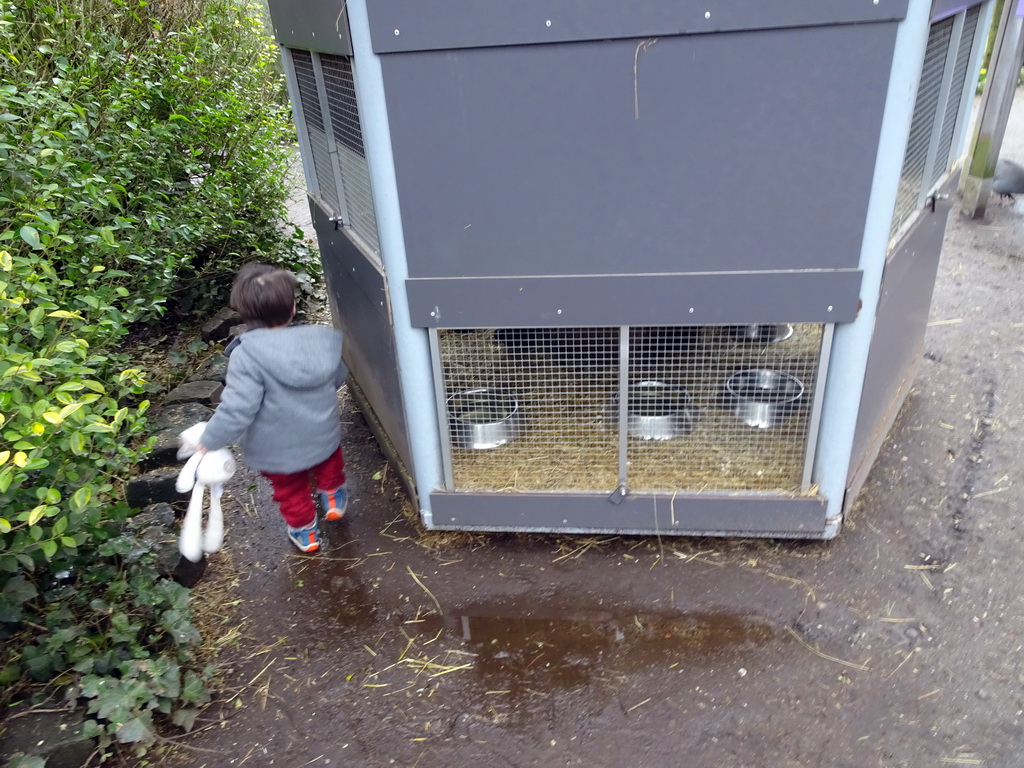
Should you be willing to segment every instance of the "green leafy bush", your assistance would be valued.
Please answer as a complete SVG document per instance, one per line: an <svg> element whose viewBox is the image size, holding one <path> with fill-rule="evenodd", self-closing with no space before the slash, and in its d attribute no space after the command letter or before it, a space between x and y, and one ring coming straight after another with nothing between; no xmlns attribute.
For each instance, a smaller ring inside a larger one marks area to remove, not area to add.
<svg viewBox="0 0 1024 768"><path fill-rule="evenodd" d="M125 743L151 740L155 713L187 726L207 694L192 651L197 639L187 609L187 590L160 579L142 552L117 534L116 523L130 515L121 486L146 448L147 380L122 347L133 325L155 322L169 311L208 310L222 305L232 277L243 262L260 259L318 278L298 231L284 226L291 133L273 46L263 35L262 20L231 0L188 0L151 4L144 0L20 0L16 4L0 2L0 639L0 703L27 690L31 681L56 682L88 702L98 732ZM82 573L72 592L51 601L55 573Z"/></svg>
<svg viewBox="0 0 1024 768"><path fill-rule="evenodd" d="M129 292L115 302L127 323L154 316L170 301L207 308L223 299L223 291L242 259L294 264L302 258L301 237L282 237L286 176L292 159L284 145L291 135L286 108L276 99L280 86L274 46L262 36L262 22L232 0L216 0L194 7L186 1L149 6L144 0L78 0L52 5L42 0L25 0L2 15L0 41L8 55L0 58L0 159L7 182L0 182L0 209L14 226L0 236L23 248L46 251L60 278L77 284L97 265L123 272L121 286Z"/></svg>

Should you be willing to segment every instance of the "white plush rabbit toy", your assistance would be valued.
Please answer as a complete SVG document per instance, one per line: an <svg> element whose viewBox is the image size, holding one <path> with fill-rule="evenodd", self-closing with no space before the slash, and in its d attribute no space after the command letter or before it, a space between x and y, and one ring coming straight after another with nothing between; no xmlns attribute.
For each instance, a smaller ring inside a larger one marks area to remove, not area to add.
<svg viewBox="0 0 1024 768"><path fill-rule="evenodd" d="M191 562L199 562L205 553L211 553L219 550L223 542L223 519L221 501L224 483L233 476L236 468L235 460L230 450L225 448L200 454L195 451L206 426L206 422L200 422L179 434L180 445L177 455L179 460L188 458L176 481L176 490L181 493L192 492L187 511L183 521L179 541L179 552ZM210 506L206 530L202 531L203 505L206 487L210 488Z"/></svg>

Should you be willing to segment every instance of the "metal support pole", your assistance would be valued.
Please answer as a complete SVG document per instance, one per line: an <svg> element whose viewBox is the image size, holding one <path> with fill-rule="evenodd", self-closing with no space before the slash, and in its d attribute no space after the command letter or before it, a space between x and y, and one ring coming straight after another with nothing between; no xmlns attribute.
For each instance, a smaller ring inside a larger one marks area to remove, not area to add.
<svg viewBox="0 0 1024 768"><path fill-rule="evenodd" d="M441 421L437 412L428 331L413 326L410 319L406 284L408 268L381 62L373 50L366 0L346 0L356 72L356 87L378 227L381 257L386 275L391 305L393 333L415 482L421 518L428 529L433 527L430 492L443 487L444 480L441 453Z"/></svg>
<svg viewBox="0 0 1024 768"><path fill-rule="evenodd" d="M961 210L963 215L975 219L984 217L992 181L1021 68L1023 19L1018 14L1018 0L1005 0L995 40L976 127L960 182L960 190L962 195Z"/></svg>

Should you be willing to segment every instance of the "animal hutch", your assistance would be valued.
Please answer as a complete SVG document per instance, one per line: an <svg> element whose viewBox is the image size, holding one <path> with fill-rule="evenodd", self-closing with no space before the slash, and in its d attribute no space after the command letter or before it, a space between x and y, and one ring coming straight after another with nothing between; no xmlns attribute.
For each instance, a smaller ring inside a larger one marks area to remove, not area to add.
<svg viewBox="0 0 1024 768"><path fill-rule="evenodd" d="M948 0L672 1L470 0L270 0L272 22L282 51L314 223L355 396L404 476L427 528L831 538L836 535L909 389L921 353L940 249L992 6Z"/></svg>

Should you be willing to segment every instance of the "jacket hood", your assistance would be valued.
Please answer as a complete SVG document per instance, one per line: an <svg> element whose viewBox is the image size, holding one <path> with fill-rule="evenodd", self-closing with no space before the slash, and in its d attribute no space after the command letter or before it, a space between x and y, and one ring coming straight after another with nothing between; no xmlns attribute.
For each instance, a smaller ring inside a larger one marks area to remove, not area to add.
<svg viewBox="0 0 1024 768"><path fill-rule="evenodd" d="M297 325L279 329L252 329L236 339L237 347L254 360L266 373L289 387L298 388L318 387L334 379L340 363L342 346L341 335L334 329L322 326ZM238 353L232 346L230 352Z"/></svg>

